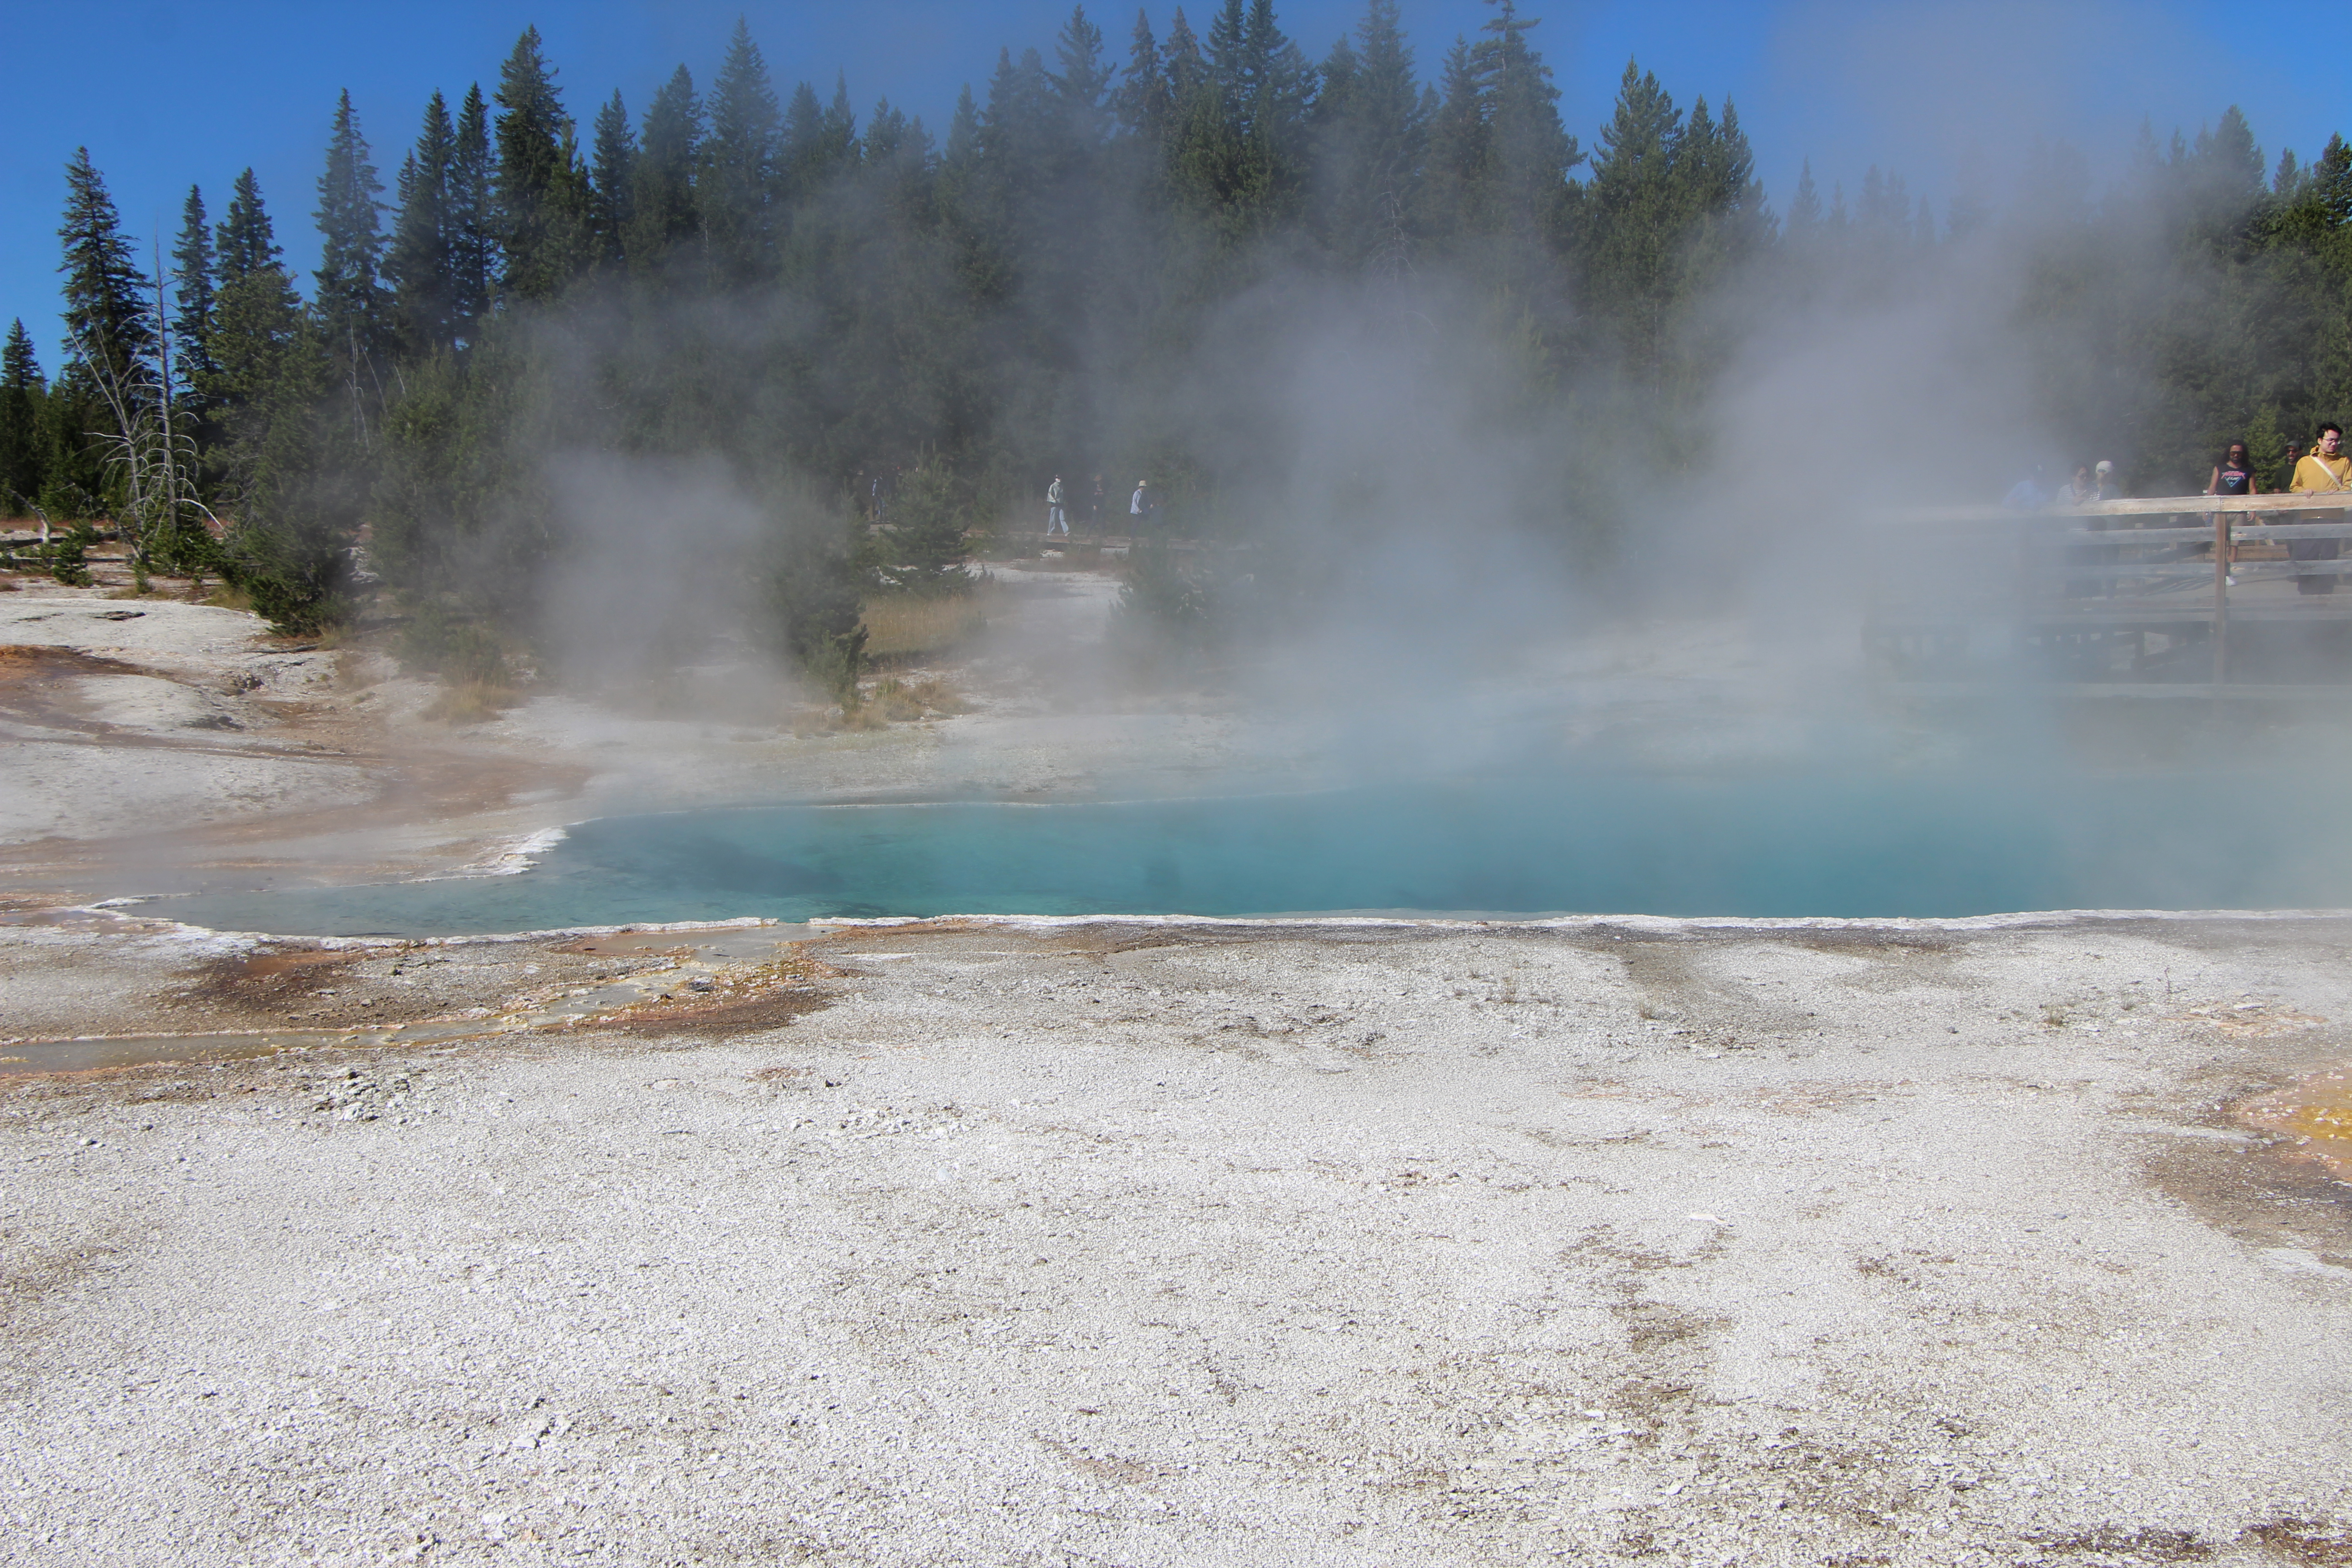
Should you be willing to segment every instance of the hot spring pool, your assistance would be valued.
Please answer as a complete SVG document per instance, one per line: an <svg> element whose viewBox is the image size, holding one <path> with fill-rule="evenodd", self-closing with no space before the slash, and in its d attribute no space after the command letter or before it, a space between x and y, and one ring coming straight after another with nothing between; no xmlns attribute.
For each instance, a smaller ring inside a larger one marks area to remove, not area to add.
<svg viewBox="0 0 2352 1568"><path fill-rule="evenodd" d="M531 869L515 876L320 889L208 891L152 900L142 910L220 929L330 935L474 933L646 921L969 913L1241 915L1349 910L1459 914L1635 913L1687 916L1951 916L2053 909L2341 908L2352 905L2352 830L2336 812L2280 805L2275 783L2231 774L1720 777L1598 774L1377 785L1326 793L1045 805L995 803L787 805L605 818L577 826Z"/></svg>

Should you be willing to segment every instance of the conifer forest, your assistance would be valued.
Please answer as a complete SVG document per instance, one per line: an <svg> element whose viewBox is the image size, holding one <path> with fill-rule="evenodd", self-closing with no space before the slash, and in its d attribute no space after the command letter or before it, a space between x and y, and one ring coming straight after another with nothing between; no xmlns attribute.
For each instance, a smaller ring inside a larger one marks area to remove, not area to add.
<svg viewBox="0 0 2352 1568"><path fill-rule="evenodd" d="M740 23L712 80L679 69L644 104L566 79L531 29L486 82L432 95L412 128L361 127L348 98L320 106L326 142L315 190L263 192L250 171L190 187L176 236L131 235L87 151L67 158L61 195L62 363L47 368L24 321L9 327L0 377L0 511L119 527L144 569L223 577L282 629L314 633L390 595L418 658L455 668L533 637L539 584L579 542L555 459L626 458L650 513L666 485L715 473L752 509L747 558L780 650L815 664L849 658L862 600L954 581L969 539L1033 504L1051 475L1109 475L1118 513L1139 475L1162 494L1169 525L1201 536L1274 538L1285 525L1249 479L1274 432L1219 420L1192 372L1232 324L1310 299L1486 349L1497 419L1584 433L1559 444L1543 527L1567 545L1608 532L1592 497L1668 479L1749 337L1780 317L1934 297L1974 246L2023 257L2006 309L2037 342L2032 419L2060 450L2115 458L2142 495L2195 490L2221 440L2245 437L2262 463L2352 405L2352 147L2267 158L2238 110L2186 134L2149 127L2127 178L2094 188L2081 153L2044 146L2022 180L1955 195L1940 213L1875 167L1853 192L1803 182L1769 202L1736 109L1627 65L1614 104L1563 103L1534 19L1506 0L1439 60L1416 60L1392 0L1369 0L1354 31L1318 54L1286 34L1272 0L1214 0L1202 15L1140 13L1119 37L1078 7L1046 48L1007 48L940 126L772 67ZM309 222L322 238L316 274L294 277L280 248L287 225ZM633 550L672 547L651 520Z"/></svg>

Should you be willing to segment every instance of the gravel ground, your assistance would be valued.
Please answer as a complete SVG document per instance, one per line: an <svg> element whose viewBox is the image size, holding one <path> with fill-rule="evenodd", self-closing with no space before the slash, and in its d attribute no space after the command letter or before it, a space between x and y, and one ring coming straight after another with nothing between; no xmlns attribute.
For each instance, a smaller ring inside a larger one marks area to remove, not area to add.
<svg viewBox="0 0 2352 1568"><path fill-rule="evenodd" d="M400 947L297 963L304 950L84 925L0 928L0 1010L52 1032L522 1012L629 974L650 1001L602 1025L0 1084L0 1561L32 1563L659 1563L1377 1564L1617 1561L1841 1564L2352 1562L2352 1196L2232 1108L2350 1054L2352 923L2317 920L2051 921L2007 928L941 926Z"/></svg>

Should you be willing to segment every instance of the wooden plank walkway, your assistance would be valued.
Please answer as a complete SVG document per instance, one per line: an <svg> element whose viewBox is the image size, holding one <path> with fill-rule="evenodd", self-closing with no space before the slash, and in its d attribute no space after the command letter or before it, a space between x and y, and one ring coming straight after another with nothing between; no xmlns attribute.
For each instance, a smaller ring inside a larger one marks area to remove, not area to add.
<svg viewBox="0 0 2352 1568"><path fill-rule="evenodd" d="M1924 508L1885 514L1864 534L1872 595L1864 643L1877 663L1908 683L1930 684L1983 651L1986 633L2008 643L2008 654L2090 684L2146 681L2269 694L2279 681L2232 682L2233 645L2273 665L2294 637L2299 675L2333 683L2352 681L2352 635L2324 630L2352 618L2352 491L2345 494L2146 498L2023 511L1995 508Z"/></svg>

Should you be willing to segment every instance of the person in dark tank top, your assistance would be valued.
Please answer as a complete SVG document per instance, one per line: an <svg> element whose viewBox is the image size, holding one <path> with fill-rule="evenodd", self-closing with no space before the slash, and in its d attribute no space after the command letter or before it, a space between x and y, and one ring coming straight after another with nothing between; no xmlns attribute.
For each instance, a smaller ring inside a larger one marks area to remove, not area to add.
<svg viewBox="0 0 2352 1568"><path fill-rule="evenodd" d="M2257 479L2252 468L2247 447L2242 442L2231 442L2213 471L2204 493L2216 496L2247 496L2260 493ZM2236 562L2237 545L2231 545L2231 565ZM2227 575L2227 585L2236 585L2235 575Z"/></svg>
<svg viewBox="0 0 2352 1568"><path fill-rule="evenodd" d="M2204 493L2210 495L2242 496L2261 493L2243 442L2231 442L2215 468Z"/></svg>

